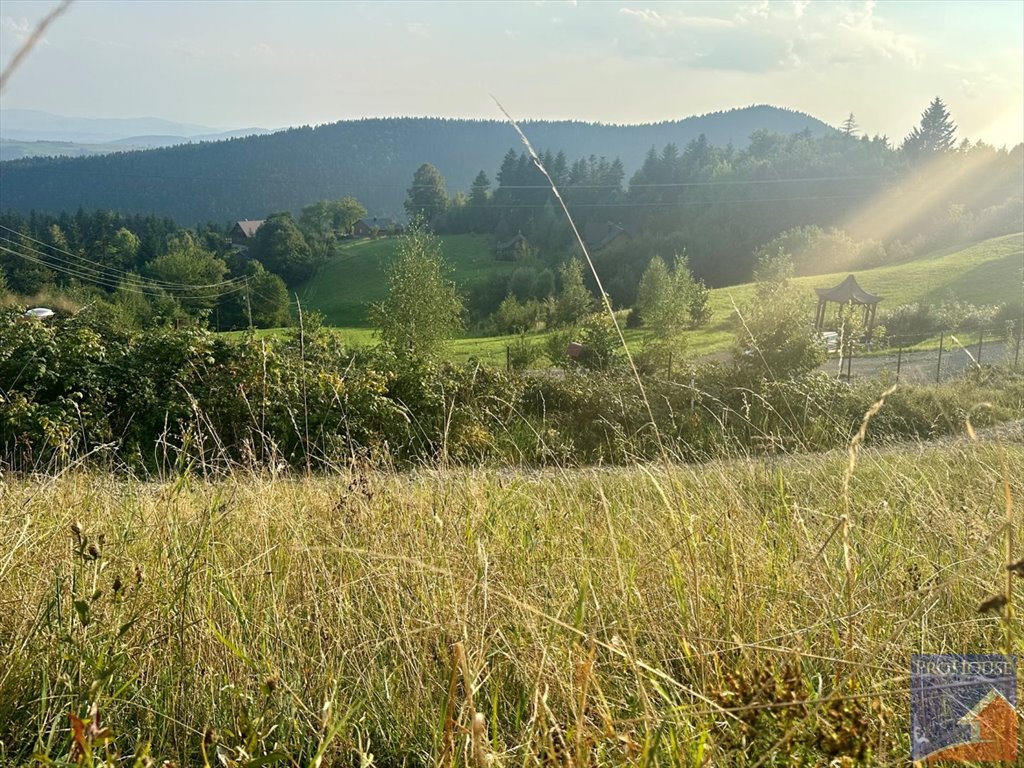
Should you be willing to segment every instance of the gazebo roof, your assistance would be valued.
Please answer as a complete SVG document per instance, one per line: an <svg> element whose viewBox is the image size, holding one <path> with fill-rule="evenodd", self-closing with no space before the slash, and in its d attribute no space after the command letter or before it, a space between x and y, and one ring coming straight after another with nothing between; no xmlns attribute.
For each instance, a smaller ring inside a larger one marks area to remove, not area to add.
<svg viewBox="0 0 1024 768"><path fill-rule="evenodd" d="M879 296L865 291L857 282L854 275L850 274L839 284L831 288L815 288L820 301L834 301L840 303L850 303L866 305L876 304L883 299Z"/></svg>

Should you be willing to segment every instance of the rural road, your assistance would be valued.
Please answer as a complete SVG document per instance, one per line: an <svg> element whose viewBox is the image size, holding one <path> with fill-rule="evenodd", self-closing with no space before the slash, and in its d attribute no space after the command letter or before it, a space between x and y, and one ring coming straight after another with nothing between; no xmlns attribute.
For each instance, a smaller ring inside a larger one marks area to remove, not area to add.
<svg viewBox="0 0 1024 768"><path fill-rule="evenodd" d="M980 351L976 340L965 347L943 348L940 372L939 369L939 350L904 351L900 361L897 351L887 355L855 356L852 361L852 374L854 378L876 376L886 370L895 375L899 361L900 381L917 382L934 382L938 372L940 380L945 380L975 366ZM982 343L980 362L986 364L1013 362L1014 347L1003 340L994 340ZM818 369L835 375L838 371L839 359L834 357Z"/></svg>

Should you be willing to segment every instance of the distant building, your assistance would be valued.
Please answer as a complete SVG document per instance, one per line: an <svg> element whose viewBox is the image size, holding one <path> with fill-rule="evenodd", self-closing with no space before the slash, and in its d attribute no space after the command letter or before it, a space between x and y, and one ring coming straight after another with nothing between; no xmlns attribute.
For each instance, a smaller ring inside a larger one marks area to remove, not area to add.
<svg viewBox="0 0 1024 768"><path fill-rule="evenodd" d="M529 243L527 239L520 230L518 234L506 241L499 243L495 246L495 250L499 259L508 260L513 260L526 254L529 249Z"/></svg>
<svg viewBox="0 0 1024 768"><path fill-rule="evenodd" d="M388 217L365 217L354 224L353 229L353 234L357 237L371 237L386 236L398 234L402 232L402 226L392 218Z"/></svg>
<svg viewBox="0 0 1024 768"><path fill-rule="evenodd" d="M588 248L592 251L598 251L606 247L614 241L621 237L629 237L630 233L622 225L611 222L591 222L584 225L583 237Z"/></svg>
<svg viewBox="0 0 1024 768"><path fill-rule="evenodd" d="M263 224L265 220L242 220L236 222L228 233L228 237L231 243L236 246L248 246L255 234Z"/></svg>

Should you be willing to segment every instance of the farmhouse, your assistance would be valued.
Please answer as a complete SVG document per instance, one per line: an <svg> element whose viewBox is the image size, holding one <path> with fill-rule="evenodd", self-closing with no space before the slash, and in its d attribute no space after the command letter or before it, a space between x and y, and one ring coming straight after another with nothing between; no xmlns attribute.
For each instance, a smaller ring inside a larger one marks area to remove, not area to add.
<svg viewBox="0 0 1024 768"><path fill-rule="evenodd" d="M592 251L601 250L619 238L624 236L629 237L629 233L622 225L611 222L589 222L584 227L583 236L588 248Z"/></svg>
<svg viewBox="0 0 1024 768"><path fill-rule="evenodd" d="M254 236L265 220L240 220L233 225L228 234L228 238L234 246L248 246Z"/></svg>
<svg viewBox="0 0 1024 768"><path fill-rule="evenodd" d="M385 236L399 234L402 230L402 226L392 218L388 217L365 217L354 224L353 229L353 234L357 237L370 237Z"/></svg>

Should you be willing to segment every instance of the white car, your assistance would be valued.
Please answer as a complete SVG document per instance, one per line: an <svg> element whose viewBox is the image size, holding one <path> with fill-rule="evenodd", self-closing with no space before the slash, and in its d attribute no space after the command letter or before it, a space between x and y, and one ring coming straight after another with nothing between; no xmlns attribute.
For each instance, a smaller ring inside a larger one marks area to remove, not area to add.
<svg viewBox="0 0 1024 768"><path fill-rule="evenodd" d="M828 352L834 352L839 350L839 336L838 332L826 331L822 331L819 335L822 342Z"/></svg>

